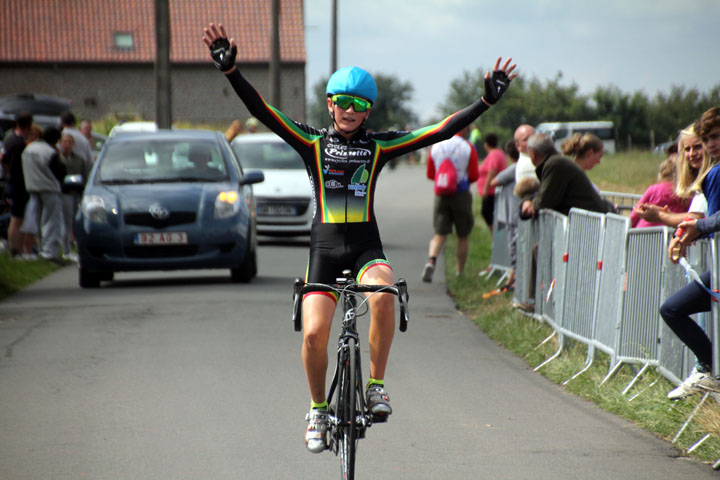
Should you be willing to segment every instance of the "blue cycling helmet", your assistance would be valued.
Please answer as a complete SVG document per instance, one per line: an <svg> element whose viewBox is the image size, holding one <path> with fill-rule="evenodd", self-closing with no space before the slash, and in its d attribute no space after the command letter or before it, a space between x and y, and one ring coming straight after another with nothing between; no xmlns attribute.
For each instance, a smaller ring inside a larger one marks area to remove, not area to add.
<svg viewBox="0 0 720 480"><path fill-rule="evenodd" d="M358 67L343 67L332 74L327 84L326 93L328 96L338 94L347 94L368 99L371 103L375 103L377 96L377 85L371 74L364 70Z"/></svg>

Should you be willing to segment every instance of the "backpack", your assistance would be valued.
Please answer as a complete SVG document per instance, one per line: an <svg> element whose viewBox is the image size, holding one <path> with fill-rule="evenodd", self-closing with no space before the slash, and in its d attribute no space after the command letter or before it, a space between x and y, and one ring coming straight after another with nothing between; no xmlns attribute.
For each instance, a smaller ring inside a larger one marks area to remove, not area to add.
<svg viewBox="0 0 720 480"><path fill-rule="evenodd" d="M456 169L450 158L445 158L441 163L435 175L434 191L436 195L445 196L454 195L457 190L457 185L458 181Z"/></svg>

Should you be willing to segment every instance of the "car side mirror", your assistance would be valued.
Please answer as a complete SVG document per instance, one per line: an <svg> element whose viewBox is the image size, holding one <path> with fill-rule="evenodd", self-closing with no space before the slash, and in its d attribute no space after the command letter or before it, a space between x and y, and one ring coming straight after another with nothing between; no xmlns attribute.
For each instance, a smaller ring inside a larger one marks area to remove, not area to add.
<svg viewBox="0 0 720 480"><path fill-rule="evenodd" d="M75 193L82 194L85 185L83 176L79 174L75 174L73 175L68 175L64 177L62 188L63 193Z"/></svg>
<svg viewBox="0 0 720 480"><path fill-rule="evenodd" d="M249 171L245 172L244 176L240 181L240 185L246 185L260 183L264 181L264 172L256 170L254 171Z"/></svg>

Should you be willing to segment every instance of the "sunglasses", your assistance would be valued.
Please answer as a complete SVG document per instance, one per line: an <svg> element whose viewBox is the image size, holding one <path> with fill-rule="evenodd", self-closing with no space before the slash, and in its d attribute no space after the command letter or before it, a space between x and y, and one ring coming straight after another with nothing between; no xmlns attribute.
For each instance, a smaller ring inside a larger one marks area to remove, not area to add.
<svg viewBox="0 0 720 480"><path fill-rule="evenodd" d="M353 104L354 111L360 113L364 112L371 108L372 103L365 99L349 95L338 94L331 97L333 103L342 109L346 110L348 108Z"/></svg>

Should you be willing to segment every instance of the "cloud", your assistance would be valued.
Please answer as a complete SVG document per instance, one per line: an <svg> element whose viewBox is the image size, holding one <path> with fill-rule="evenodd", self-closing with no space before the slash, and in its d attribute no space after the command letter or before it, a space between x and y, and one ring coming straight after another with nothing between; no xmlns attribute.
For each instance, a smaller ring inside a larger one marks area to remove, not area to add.
<svg viewBox="0 0 720 480"><path fill-rule="evenodd" d="M668 91L672 85L696 86L705 91L720 82L720 63L716 61L720 35L717 20L720 16L720 2L713 0L632 0L576 1L542 0L534 1L508 0L501 2L485 0L369 0L365 2L339 1L339 65L354 63L373 71L393 74L415 86L413 106L423 119L431 115L447 93L450 82L466 72L489 68L498 55L511 56L519 64L519 74L544 80L554 78L558 70L563 73L563 84L576 83L585 94L600 86L614 85L628 93L640 90L653 94L658 91ZM308 22L323 26L308 30L308 84L318 77L318 71L329 75L329 42L330 0L304 0Z"/></svg>

